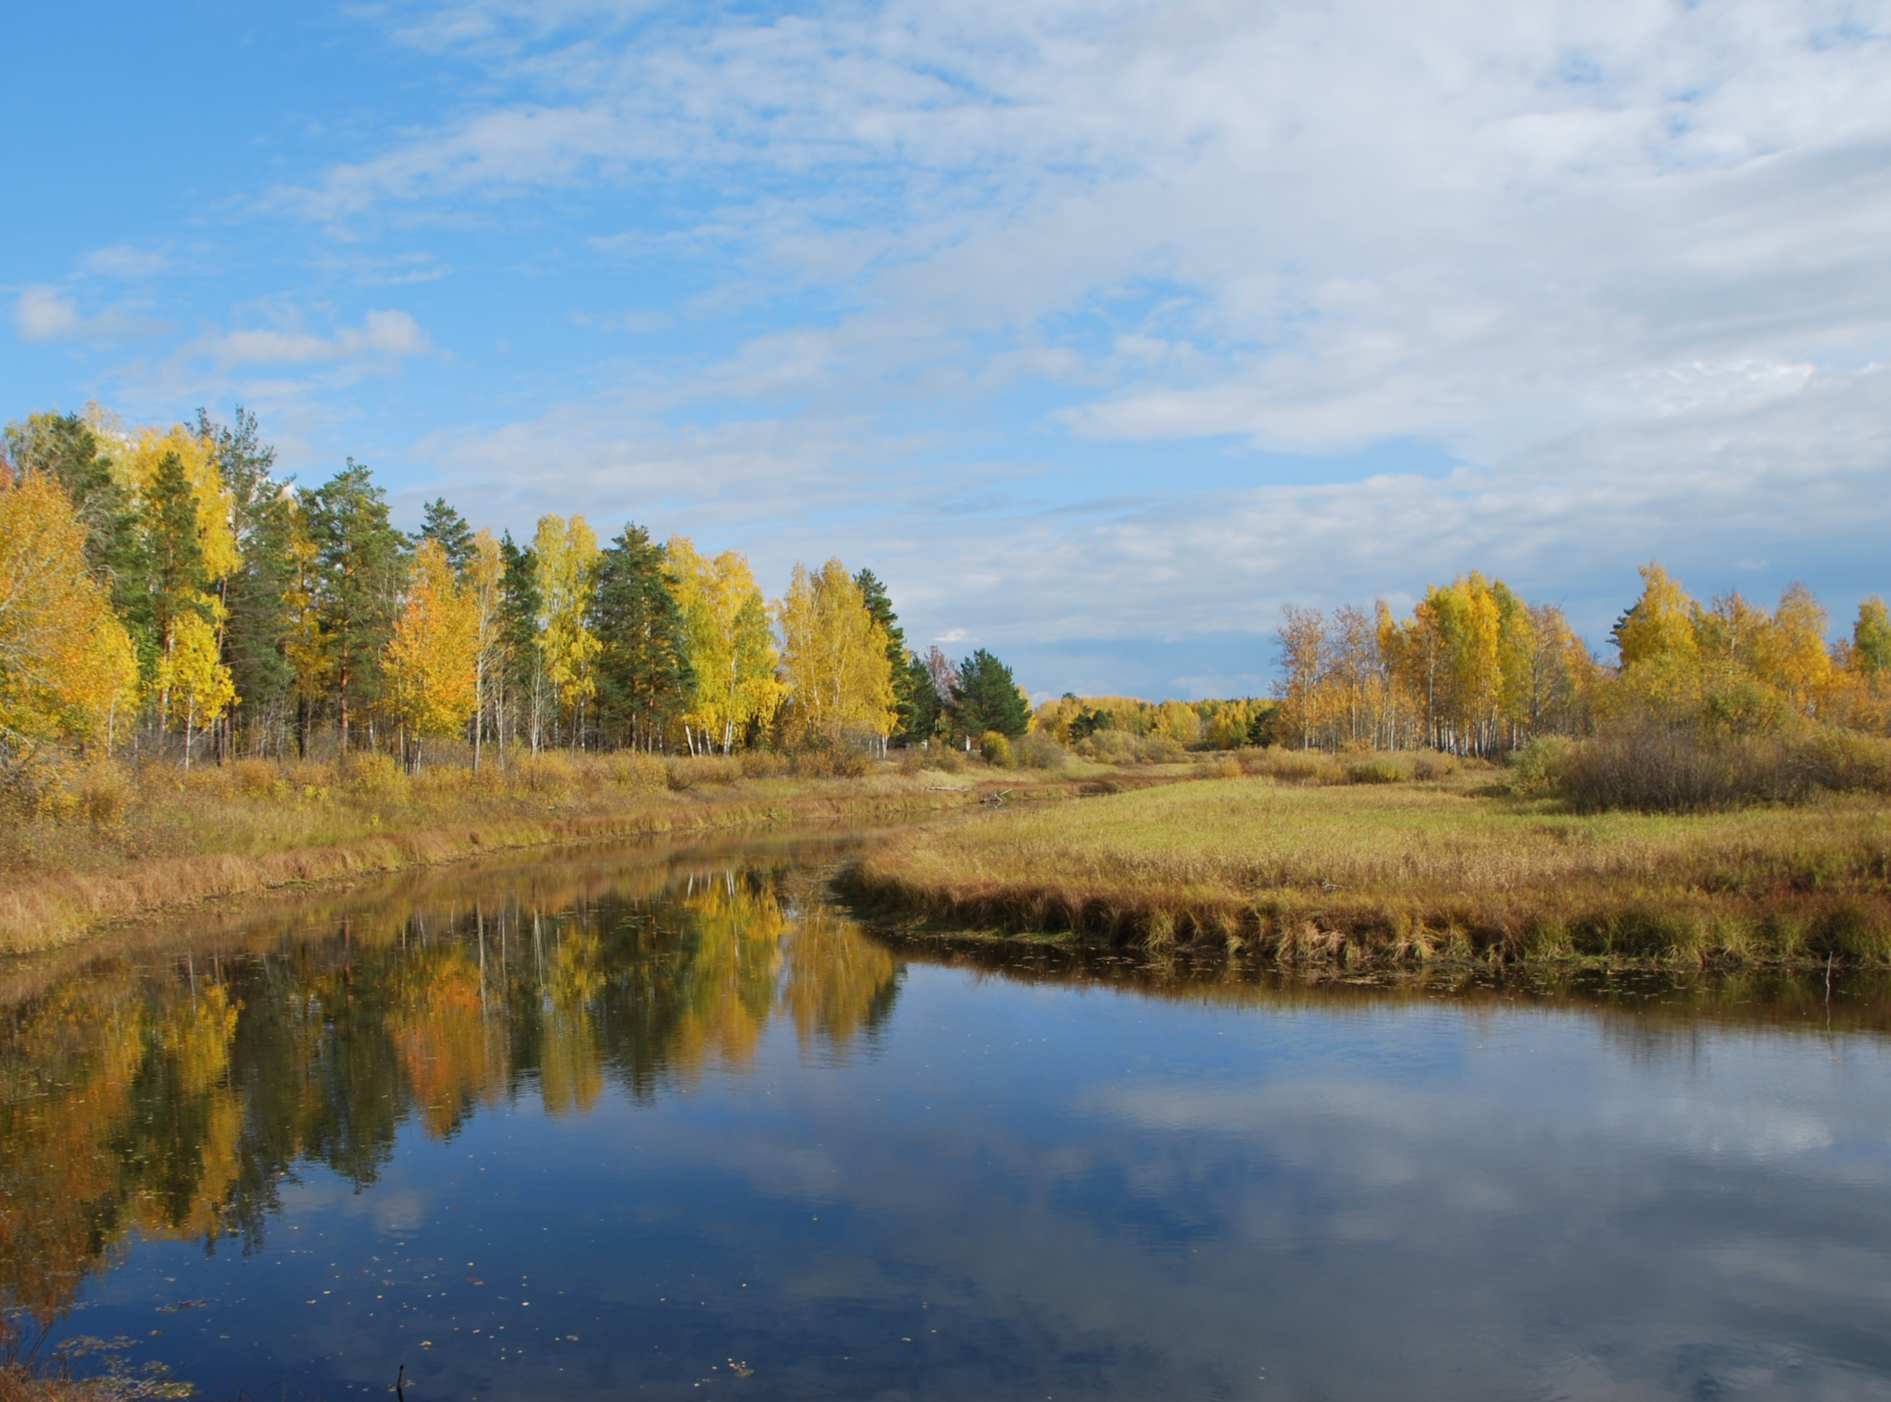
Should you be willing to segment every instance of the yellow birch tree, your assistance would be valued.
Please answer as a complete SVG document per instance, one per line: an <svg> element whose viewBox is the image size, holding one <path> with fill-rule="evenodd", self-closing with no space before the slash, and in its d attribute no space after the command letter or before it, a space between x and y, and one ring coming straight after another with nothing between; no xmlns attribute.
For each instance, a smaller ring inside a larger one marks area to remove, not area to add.
<svg viewBox="0 0 1891 1402"><path fill-rule="evenodd" d="M181 613L173 625L168 647L159 664L159 689L171 711L170 719L182 719L185 726L184 768L191 769L194 735L199 726L209 726L224 715L237 698L231 673L221 660L218 634L219 608L208 613L195 611Z"/></svg>
<svg viewBox="0 0 1891 1402"><path fill-rule="evenodd" d="M132 696L138 674L130 640L85 564L86 526L78 520L64 491L52 480L33 473L17 483L0 469L0 743L16 749L43 741L110 739L110 722L121 701Z"/></svg>
<svg viewBox="0 0 1891 1402"><path fill-rule="evenodd" d="M701 556L687 537L674 536L664 548L674 595L683 618L695 689L691 708L683 717L691 747L719 745L724 753L731 752L737 734L753 722L768 725L778 710L787 691L776 677L777 659L766 605L744 555L728 550L710 559Z"/></svg>
<svg viewBox="0 0 1891 1402"><path fill-rule="evenodd" d="M409 586L387 650L387 673L395 711L405 734L413 735L412 767L418 771L425 739L455 735L475 709L477 698L478 619L472 594L461 586L439 542L423 539L415 551Z"/></svg>
<svg viewBox="0 0 1891 1402"><path fill-rule="evenodd" d="M602 646L586 624L594 582L594 567L600 552L595 535L582 516L574 515L567 520L548 513L539 519L534 541L538 585L541 599L539 623L546 678L561 704L572 711L572 748L577 749L582 729L584 703L596 694L592 665Z"/></svg>
<svg viewBox="0 0 1891 1402"><path fill-rule="evenodd" d="M782 668L790 695L796 733L803 741L833 744L857 733L883 742L897 720L886 634L867 609L858 585L838 559L830 559L816 575L797 562L787 594L774 605L782 636Z"/></svg>

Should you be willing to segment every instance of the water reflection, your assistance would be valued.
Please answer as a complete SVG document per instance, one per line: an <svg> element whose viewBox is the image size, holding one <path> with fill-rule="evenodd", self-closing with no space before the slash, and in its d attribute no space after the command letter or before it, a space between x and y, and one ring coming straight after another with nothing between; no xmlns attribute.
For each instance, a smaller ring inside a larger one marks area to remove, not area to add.
<svg viewBox="0 0 1891 1402"><path fill-rule="evenodd" d="M825 899L835 842L522 858L391 879L181 930L135 933L87 964L0 970L0 1293L65 1333L128 1334L213 1395L384 1396L401 1367L411 1399L916 1397L920 1398L1891 1397L1891 983L1698 973L1309 979L1228 961L1145 961L1029 945L907 945L865 932Z"/></svg>
<svg viewBox="0 0 1891 1402"><path fill-rule="evenodd" d="M818 877L791 866L713 857L623 865L606 875L582 864L522 881L516 871L344 913L241 928L158 964L132 954L99 962L15 1006L0 1028L0 1298L44 1321L58 1318L129 1236L257 1247L284 1180L300 1165L323 1165L359 1190L375 1182L408 1119L434 1140L454 1135L476 1111L533 1096L552 1117L588 1112L610 1080L639 1100L750 1060L769 1021L785 1017L803 1047L843 1054L885 1021L898 990L894 957L818 897Z"/></svg>

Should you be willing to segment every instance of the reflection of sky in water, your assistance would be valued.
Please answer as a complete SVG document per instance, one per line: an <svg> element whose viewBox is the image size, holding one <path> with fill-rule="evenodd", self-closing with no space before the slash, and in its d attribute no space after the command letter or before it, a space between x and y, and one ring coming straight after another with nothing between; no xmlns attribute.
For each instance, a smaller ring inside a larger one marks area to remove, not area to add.
<svg viewBox="0 0 1891 1402"><path fill-rule="evenodd" d="M888 1012L884 964L850 985L832 966L879 950L830 929L816 969L795 965L792 918L775 959L699 957L694 970L755 1015L741 1029L664 1023L716 1051L634 1093L605 1073L573 1109L516 1068L443 1138L410 1114L373 1181L359 1188L327 1169L298 1169L255 1248L145 1239L87 1291L64 1331L132 1335L212 1396L383 1393L405 1362L411 1398L649 1397L1862 1397L1891 1395L1891 1057L1877 1036L1801 1034L1487 1003L1208 1003L908 964ZM821 1017L788 1017L794 979L828 978ZM591 987L592 1038L606 1049L623 1006ZM880 1022L869 1043L837 1003L876 997ZM703 982L678 978L651 995L714 1004Z"/></svg>

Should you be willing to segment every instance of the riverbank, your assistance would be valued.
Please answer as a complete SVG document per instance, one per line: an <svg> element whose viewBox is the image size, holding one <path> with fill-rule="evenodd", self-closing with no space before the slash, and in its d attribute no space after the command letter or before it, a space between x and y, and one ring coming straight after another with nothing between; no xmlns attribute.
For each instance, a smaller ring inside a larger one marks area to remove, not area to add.
<svg viewBox="0 0 1891 1402"><path fill-rule="evenodd" d="M1485 776L1461 775L1428 782L1321 787L1248 776L1104 797L1046 810L1018 811L914 833L875 849L846 878L847 895L862 908L918 934L1029 935L1075 943L1218 947L1294 964L1382 966L1449 960L1501 963L1571 960L1700 964L1891 963L1891 805L1881 796L1833 797L1806 804L1697 815L1572 814L1552 802L1499 795Z"/></svg>
<svg viewBox="0 0 1891 1402"><path fill-rule="evenodd" d="M102 925L189 904L301 884L353 879L514 849L661 835L889 819L969 807L991 791L1010 790L1018 800L1074 792L1067 777L979 769L952 775L879 763L858 774L789 773L786 766L717 759L674 760L619 754L599 757L548 755L472 772L447 765L411 778L381 756L359 756L345 766L251 761L189 773L168 769L132 774L115 767L67 776L63 790L12 824L0 866L0 955L39 952L67 944Z"/></svg>

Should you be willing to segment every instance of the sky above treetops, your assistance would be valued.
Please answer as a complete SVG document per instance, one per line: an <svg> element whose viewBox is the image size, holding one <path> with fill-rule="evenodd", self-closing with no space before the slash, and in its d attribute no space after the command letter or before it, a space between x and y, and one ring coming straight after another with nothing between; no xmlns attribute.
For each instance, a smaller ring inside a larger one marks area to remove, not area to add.
<svg viewBox="0 0 1891 1402"><path fill-rule="evenodd" d="M768 590L833 554L884 578L915 644L998 651L1032 691L1192 697L1264 691L1281 604L1410 603L1426 586L1475 567L1567 612L1598 646L1654 556L1703 597L1734 588L1767 602L1791 579L1811 585L1843 628L1861 595L1891 588L1891 441L1886 364L1891 315L1891 4L1780 0L1239 3L1235 0L906 0L798 5L594 1L73 3L8 8L5 165L0 416L97 400L140 422L255 409L285 468L312 486L353 456L374 468L406 526L440 493L478 524L529 536L540 512L581 512L607 537L626 519L748 554Z"/></svg>

